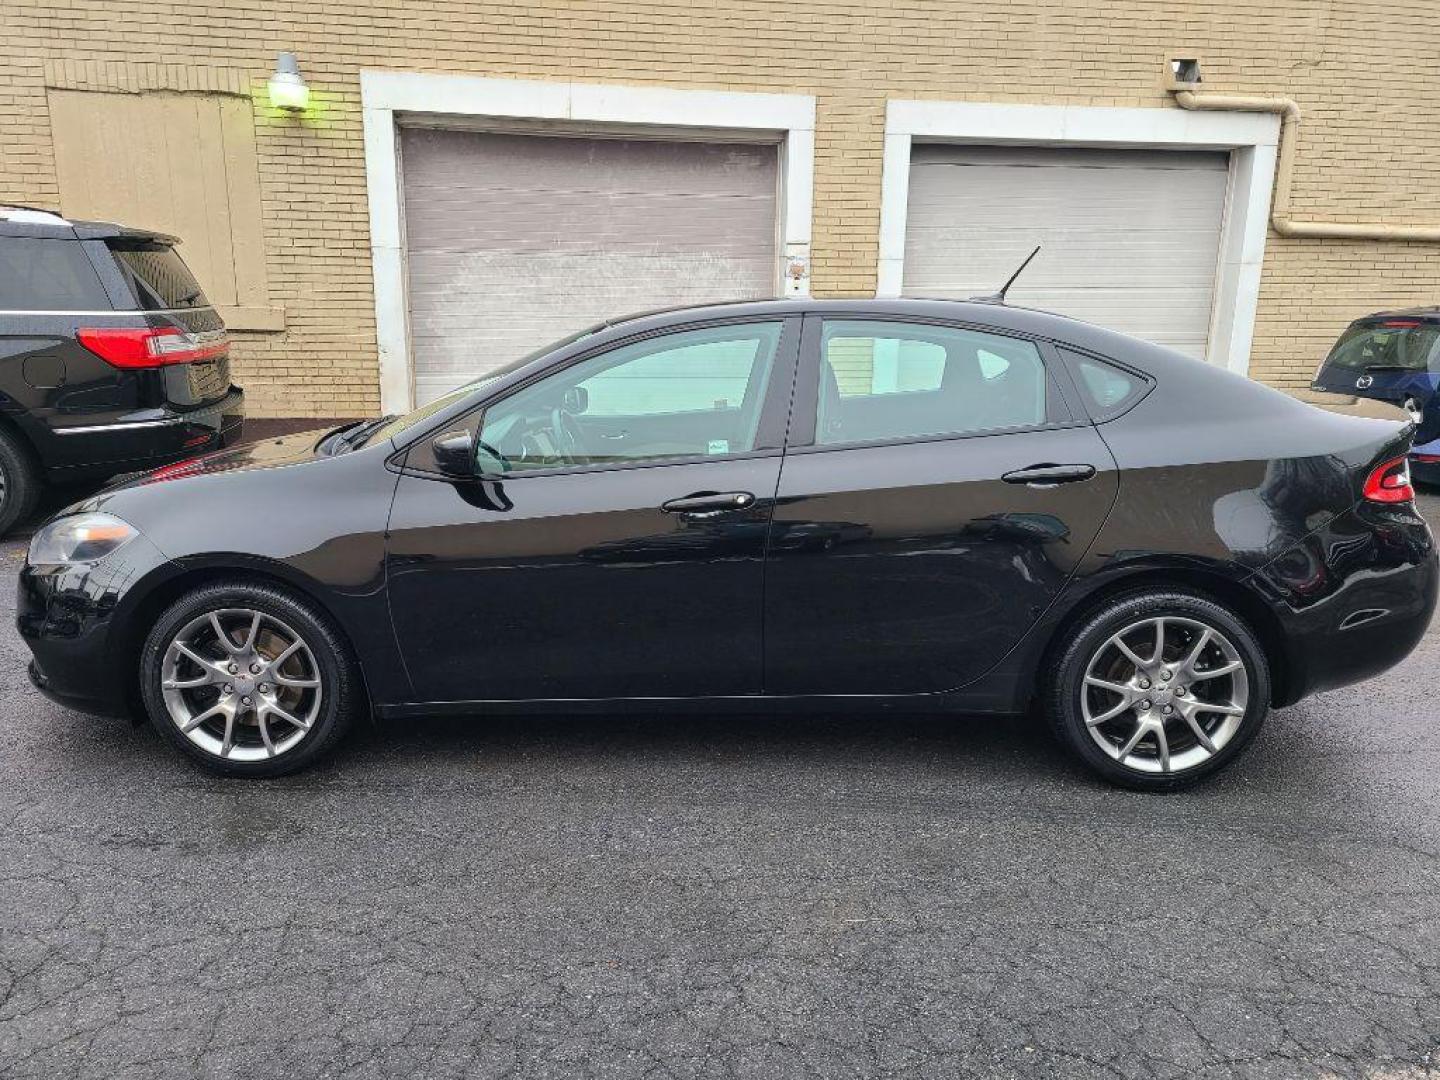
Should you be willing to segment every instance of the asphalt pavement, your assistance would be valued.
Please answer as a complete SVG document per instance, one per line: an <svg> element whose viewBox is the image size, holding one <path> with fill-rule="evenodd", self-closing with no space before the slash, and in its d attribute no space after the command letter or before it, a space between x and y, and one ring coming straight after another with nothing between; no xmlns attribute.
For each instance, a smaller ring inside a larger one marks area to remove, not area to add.
<svg viewBox="0 0 1440 1080"><path fill-rule="evenodd" d="M1440 1078L1440 711L1435 692L1440 628L1393 673L1274 714L1246 757L1203 787L1167 797L1112 790L1073 765L1037 723L924 717L482 719L395 723L363 734L317 770L273 782L221 781L194 770L147 729L83 717L47 703L28 687L8 589L0 591L0 1077L748 1077L1353 1077ZM0 578L19 566L23 539L0 545ZM1425 512L1440 525L1440 498L1424 497Z"/></svg>

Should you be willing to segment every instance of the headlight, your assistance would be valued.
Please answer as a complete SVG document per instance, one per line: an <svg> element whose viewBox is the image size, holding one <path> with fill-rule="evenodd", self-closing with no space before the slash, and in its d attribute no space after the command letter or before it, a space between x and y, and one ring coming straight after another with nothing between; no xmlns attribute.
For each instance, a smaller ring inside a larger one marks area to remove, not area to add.
<svg viewBox="0 0 1440 1080"><path fill-rule="evenodd" d="M94 563L110 554L138 534L134 528L118 518L102 513L84 513L58 519L41 528L32 538L28 552L28 561L31 565L48 566Z"/></svg>

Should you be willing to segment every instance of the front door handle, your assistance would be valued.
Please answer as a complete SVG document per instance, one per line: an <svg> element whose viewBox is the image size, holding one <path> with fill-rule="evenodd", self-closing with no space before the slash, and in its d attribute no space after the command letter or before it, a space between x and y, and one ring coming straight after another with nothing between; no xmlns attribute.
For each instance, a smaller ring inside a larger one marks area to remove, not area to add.
<svg viewBox="0 0 1440 1080"><path fill-rule="evenodd" d="M1002 481L1014 484L1023 484L1038 488L1049 488L1060 484L1084 481L1094 476L1096 472L1095 466L1087 464L1052 464L1047 463L1035 465L1003 474Z"/></svg>
<svg viewBox="0 0 1440 1080"><path fill-rule="evenodd" d="M746 509L754 504L755 496L749 492L697 492L687 496L669 500L661 505L661 511L695 517L712 517L726 512Z"/></svg>

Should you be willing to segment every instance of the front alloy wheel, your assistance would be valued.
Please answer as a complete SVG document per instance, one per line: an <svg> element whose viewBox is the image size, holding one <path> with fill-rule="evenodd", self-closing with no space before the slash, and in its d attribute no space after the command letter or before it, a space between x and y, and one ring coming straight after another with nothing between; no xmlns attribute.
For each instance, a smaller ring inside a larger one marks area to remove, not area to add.
<svg viewBox="0 0 1440 1080"><path fill-rule="evenodd" d="M153 725L167 741L209 770L228 775L266 777L296 771L326 752L338 741L365 700L360 675L347 643L328 615L308 599L270 583L238 582L208 585L179 598L158 618L141 649L139 672L141 692Z"/></svg>
<svg viewBox="0 0 1440 1080"><path fill-rule="evenodd" d="M313 725L323 701L322 679L312 650L297 631L278 618L247 608L230 608L210 612L190 620L172 640L161 665L161 686L166 709L177 728L197 747L220 758L244 762L276 757L296 748Z"/></svg>

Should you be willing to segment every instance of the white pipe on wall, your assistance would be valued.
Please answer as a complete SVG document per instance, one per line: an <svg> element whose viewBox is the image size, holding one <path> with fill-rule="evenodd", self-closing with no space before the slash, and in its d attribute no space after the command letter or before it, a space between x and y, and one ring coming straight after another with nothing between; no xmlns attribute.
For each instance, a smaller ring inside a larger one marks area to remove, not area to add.
<svg viewBox="0 0 1440 1080"><path fill-rule="evenodd" d="M1271 113L1283 116L1271 223L1276 232L1283 237L1394 241L1440 242L1440 225L1391 225L1375 223L1303 222L1290 218L1290 201L1293 165L1299 136L1301 110L1293 99L1206 93L1200 94L1190 90L1175 91L1176 104L1187 110L1235 111Z"/></svg>

